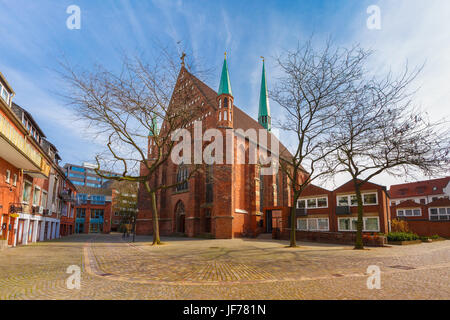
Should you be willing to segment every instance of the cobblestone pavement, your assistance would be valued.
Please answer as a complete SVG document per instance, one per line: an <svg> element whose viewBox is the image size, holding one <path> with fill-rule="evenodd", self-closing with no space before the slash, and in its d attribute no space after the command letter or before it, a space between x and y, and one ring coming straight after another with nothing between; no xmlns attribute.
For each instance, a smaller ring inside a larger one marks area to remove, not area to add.
<svg viewBox="0 0 450 320"><path fill-rule="evenodd" d="M151 246L151 237L138 237L136 243L124 242L118 234L105 235L77 235L55 240L0 251L0 299L316 299L450 299L450 241L446 241L399 247L377 248L361 251L352 250L351 246L328 245L302 242L299 248L287 248L287 242L280 241L240 239L228 240L206 240L183 238L165 238L163 246ZM368 276L365 271L369 265L378 265L381 270L381 290L368 290L366 283ZM81 266L81 289L67 289L66 280L71 275L65 272L70 265Z"/></svg>

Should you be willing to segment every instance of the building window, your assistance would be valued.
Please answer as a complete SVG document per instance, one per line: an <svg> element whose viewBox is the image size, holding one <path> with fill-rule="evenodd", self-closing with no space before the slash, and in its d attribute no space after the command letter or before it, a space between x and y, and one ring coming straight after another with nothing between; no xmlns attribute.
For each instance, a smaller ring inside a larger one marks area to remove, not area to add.
<svg viewBox="0 0 450 320"><path fill-rule="evenodd" d="M349 206L349 203L348 196L338 196L337 199L338 206Z"/></svg>
<svg viewBox="0 0 450 320"><path fill-rule="evenodd" d="M350 206L357 206L357 199L356 195L346 195L344 196L338 196L337 198L338 206L349 206L350 203Z"/></svg>
<svg viewBox="0 0 450 320"><path fill-rule="evenodd" d="M357 225L357 220L356 216L351 218L339 218L338 221L338 231L356 231L357 228L356 223ZM379 232L379 218L377 217L364 217L363 220L363 231L368 232Z"/></svg>
<svg viewBox="0 0 450 320"><path fill-rule="evenodd" d="M420 216L422 215L420 207L415 209L403 209L397 210L397 216L400 217L418 216Z"/></svg>
<svg viewBox="0 0 450 320"><path fill-rule="evenodd" d="M32 188L32 184L30 182L26 181L24 183L23 194L22 201L26 204L28 204L30 200L31 192Z"/></svg>
<svg viewBox="0 0 450 320"><path fill-rule="evenodd" d="M1 89L0 87L1 91L1 96L6 103L9 104L9 100L10 94L6 89L7 88L3 87L0 83Z"/></svg>
<svg viewBox="0 0 450 320"><path fill-rule="evenodd" d="M90 183L86 183L86 187L87 186L95 188L99 188L102 186L100 184Z"/></svg>
<svg viewBox="0 0 450 320"><path fill-rule="evenodd" d="M77 200L78 204L85 204L87 203L88 195L86 194L77 194Z"/></svg>
<svg viewBox="0 0 450 320"><path fill-rule="evenodd" d="M77 185L84 186L85 184L86 183L78 181L72 180L70 180L72 184Z"/></svg>
<svg viewBox="0 0 450 320"><path fill-rule="evenodd" d="M187 167L183 166L180 166L178 170L176 180L177 184L176 189L177 192L182 191L184 191L188 190L188 181L187 181L189 176Z"/></svg>
<svg viewBox="0 0 450 320"><path fill-rule="evenodd" d="M85 176L81 174L73 173L69 173L69 177L79 178L84 179Z"/></svg>
<svg viewBox="0 0 450 320"><path fill-rule="evenodd" d="M17 178L18 178L17 174L14 174L13 177L13 186L17 186Z"/></svg>
<svg viewBox="0 0 450 320"><path fill-rule="evenodd" d="M303 231L307 231L308 230L307 227L307 219L297 219L297 230Z"/></svg>
<svg viewBox="0 0 450 320"><path fill-rule="evenodd" d="M378 218L379 217L369 217L364 219L364 231L372 231L376 232L379 231Z"/></svg>
<svg viewBox="0 0 450 320"><path fill-rule="evenodd" d="M5 183L9 184L10 182L10 178L11 174L10 170L6 170L5 181Z"/></svg>
<svg viewBox="0 0 450 320"><path fill-rule="evenodd" d="M39 187L35 186L34 188L33 199L33 206L38 206L40 201L40 197L41 191Z"/></svg>
<svg viewBox="0 0 450 320"><path fill-rule="evenodd" d="M378 203L377 198L377 193L370 193L366 194L363 194L363 204L366 205L376 205Z"/></svg>
<svg viewBox="0 0 450 320"><path fill-rule="evenodd" d="M446 221L450 220L450 207L445 208L441 207L443 208L430 208L430 220L433 221Z"/></svg>
<svg viewBox="0 0 450 320"><path fill-rule="evenodd" d="M351 195L337 196L337 200L338 206L350 206L357 206L357 198L355 194ZM377 193L362 193L363 206L364 205L376 205L378 204Z"/></svg>
<svg viewBox="0 0 450 320"><path fill-rule="evenodd" d="M302 231L329 231L329 219L327 218L300 218L298 219L297 220L297 230Z"/></svg>
<svg viewBox="0 0 450 320"><path fill-rule="evenodd" d="M104 205L106 200L106 197L102 195L92 195L91 198L91 203L93 204L100 205Z"/></svg>
<svg viewBox="0 0 450 320"><path fill-rule="evenodd" d="M84 168L76 167L72 166L71 169L72 171L83 172L84 174L85 170Z"/></svg>
<svg viewBox="0 0 450 320"><path fill-rule="evenodd" d="M297 203L297 208L327 208L328 206L328 201L327 197L322 197L318 198L300 199L299 199Z"/></svg>
<svg viewBox="0 0 450 320"><path fill-rule="evenodd" d="M81 219L85 218L86 209L82 208L77 208L76 211L76 218Z"/></svg>
<svg viewBox="0 0 450 320"><path fill-rule="evenodd" d="M45 191L43 191L41 203L41 205L45 210L47 206L48 193Z"/></svg>
<svg viewBox="0 0 450 320"><path fill-rule="evenodd" d="M95 210L91 210L91 219L99 219L103 218L104 214L104 210L102 209L93 209Z"/></svg>

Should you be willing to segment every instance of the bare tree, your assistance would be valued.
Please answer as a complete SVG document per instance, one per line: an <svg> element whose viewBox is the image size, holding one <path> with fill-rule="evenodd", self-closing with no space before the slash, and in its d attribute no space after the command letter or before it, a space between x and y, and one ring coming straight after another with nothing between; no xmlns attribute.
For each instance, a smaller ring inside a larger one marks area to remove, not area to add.
<svg viewBox="0 0 450 320"><path fill-rule="evenodd" d="M179 129L186 128L203 112L202 107L190 104L195 94L190 89L173 91L176 86L183 87L185 78L180 77L178 58L165 49L159 48L150 63L144 63L142 59L137 57L132 59L124 56L120 71L111 71L99 66L94 71L84 72L77 71L66 63L62 64L63 70L61 74L69 86L69 92L65 96L80 118L89 124L89 128L105 145L105 150L96 156L97 167L95 171L99 176L118 181L128 181L137 183L146 190L152 202L153 244L160 244L159 227L156 194L159 190L171 188L184 183L197 171L197 167L191 167L188 176L182 181L173 181L165 178L163 183L156 181L158 171L169 159L176 142L172 138ZM102 170L121 172L116 176L105 175ZM149 155L148 144L148 136L152 136L153 144ZM185 53L182 57L182 67L185 67Z"/></svg>
<svg viewBox="0 0 450 320"><path fill-rule="evenodd" d="M290 236L290 247L296 247L296 205L297 201L307 186L317 179L333 173L335 168L327 164L328 156L336 150L336 145L330 143L328 138L339 124L338 114L351 102L354 88L358 86L362 78L364 64L370 53L356 46L350 49L335 48L330 40L323 49L315 50L310 39L304 46L299 46L296 50L288 51L276 60L283 74L275 88L271 93L271 98L279 104L285 111L285 118L279 121L278 125L282 130L286 131L295 143L292 147L293 155L287 152L280 154L280 168L286 175L293 191L293 204L290 220L291 229Z"/></svg>
<svg viewBox="0 0 450 320"><path fill-rule="evenodd" d="M383 172L398 177L412 176L419 171L428 175L432 175L446 172L449 168L449 130L444 127L444 121L431 123L423 112L413 106L414 91L410 89L412 83L420 72L420 68L411 72L406 68L399 76L395 77L390 72L382 79L370 78L367 72L361 85L352 92L352 103L348 104L339 117L339 126L337 131L333 131L328 142L335 145L337 151L329 156L329 162L335 169L337 164L339 172L345 172L351 175L355 190L358 207L358 216L355 249L363 249L363 201L360 187Z"/></svg>

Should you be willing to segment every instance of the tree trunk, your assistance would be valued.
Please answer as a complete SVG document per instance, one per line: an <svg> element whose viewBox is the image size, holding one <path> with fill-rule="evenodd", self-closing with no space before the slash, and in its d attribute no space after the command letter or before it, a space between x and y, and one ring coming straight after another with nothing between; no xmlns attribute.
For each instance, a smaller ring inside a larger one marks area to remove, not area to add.
<svg viewBox="0 0 450 320"><path fill-rule="evenodd" d="M360 250L364 249L363 240L363 205L361 192L360 187L360 186L356 181L354 182L355 186L355 191L357 200L358 208L357 230L356 232L355 247L354 249L359 250Z"/></svg>
<svg viewBox="0 0 450 320"><path fill-rule="evenodd" d="M136 228L136 216L134 216L133 221L133 243L135 242Z"/></svg>
<svg viewBox="0 0 450 320"><path fill-rule="evenodd" d="M157 245L161 244L159 232L159 225L157 208L156 201L156 195L154 191L151 192L153 215L152 213L153 229L153 245Z"/></svg>
<svg viewBox="0 0 450 320"><path fill-rule="evenodd" d="M290 216L291 221L290 240L290 247L297 247L296 242L296 207L294 204L291 209L291 218Z"/></svg>
<svg viewBox="0 0 450 320"><path fill-rule="evenodd" d="M290 240L290 247L297 247L296 242L296 206L298 199L300 195L295 192L294 191L294 195L293 204L291 208L291 218L290 216L291 221Z"/></svg>

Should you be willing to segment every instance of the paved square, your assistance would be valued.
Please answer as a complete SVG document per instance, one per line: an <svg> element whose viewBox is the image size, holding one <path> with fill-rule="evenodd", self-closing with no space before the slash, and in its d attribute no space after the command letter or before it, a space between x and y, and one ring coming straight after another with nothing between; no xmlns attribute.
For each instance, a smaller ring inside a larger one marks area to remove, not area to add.
<svg viewBox="0 0 450 320"><path fill-rule="evenodd" d="M287 248L287 241L241 239L227 240L206 240L183 238L164 238L165 246L151 247L151 237L137 237L137 243L124 242L119 234L106 235L76 235L52 241L9 249L0 253L0 299L450 299L450 241L446 241L409 246L385 248L373 248L363 251L354 251L351 246L343 246L301 242L299 248ZM369 265L378 265L381 270L381 290L368 290L366 283L368 277L366 270ZM67 289L66 280L71 275L65 272L71 264L81 267L81 289Z"/></svg>

